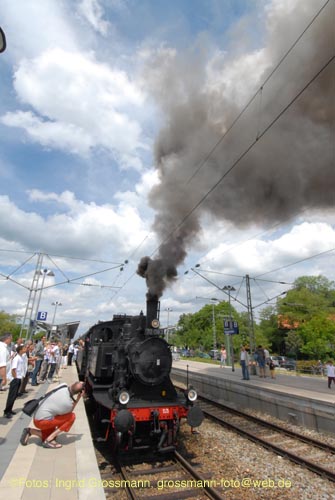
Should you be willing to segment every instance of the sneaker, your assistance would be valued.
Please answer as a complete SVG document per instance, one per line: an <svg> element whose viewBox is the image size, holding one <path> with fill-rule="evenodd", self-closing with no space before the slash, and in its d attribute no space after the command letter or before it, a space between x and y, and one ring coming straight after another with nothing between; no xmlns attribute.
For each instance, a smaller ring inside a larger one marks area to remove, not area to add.
<svg viewBox="0 0 335 500"><path fill-rule="evenodd" d="M17 413L18 412L11 411L7 413L10 413L12 415L16 415Z"/></svg>
<svg viewBox="0 0 335 500"><path fill-rule="evenodd" d="M4 417L8 419L11 419L12 418L12 414L8 412L9 413L5 413L4 411Z"/></svg>

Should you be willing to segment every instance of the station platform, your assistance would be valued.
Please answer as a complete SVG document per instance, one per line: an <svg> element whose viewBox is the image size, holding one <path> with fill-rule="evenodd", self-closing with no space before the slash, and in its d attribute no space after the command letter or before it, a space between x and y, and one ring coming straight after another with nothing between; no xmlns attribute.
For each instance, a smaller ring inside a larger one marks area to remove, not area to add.
<svg viewBox="0 0 335 500"><path fill-rule="evenodd" d="M72 500L76 499L83 500L94 498L98 500L106 499L92 441L83 400L81 399L75 409L76 419L69 433L61 433L56 440L64 446L58 449L47 449L42 447L41 440L33 435L30 439L27 446L22 446L19 441L22 432L25 427L33 427L32 419L21 411L25 402L31 399L41 396L61 383L66 383L70 385L78 379L75 365L60 370L60 377L57 383L45 383L35 387L27 385L28 393L16 400L13 409L17 413L11 420L2 416L7 397L7 391L0 393L0 497L9 500L59 500L63 499Z"/></svg>
<svg viewBox="0 0 335 500"><path fill-rule="evenodd" d="M328 380L326 376L297 375L293 372L287 372L281 369L275 369L276 378L272 379L268 371L266 378L261 378L257 375L250 375L250 380L242 380L242 372L239 365L235 366L235 371L229 366L220 367L220 365L181 359L173 361L172 378L175 383L181 382L186 384L186 374L188 370L188 383L193 385L200 395L206 396L225 403L234 408L251 408L276 417L280 419L318 431L334 434L335 430L334 424L335 418L335 384L328 390Z"/></svg>

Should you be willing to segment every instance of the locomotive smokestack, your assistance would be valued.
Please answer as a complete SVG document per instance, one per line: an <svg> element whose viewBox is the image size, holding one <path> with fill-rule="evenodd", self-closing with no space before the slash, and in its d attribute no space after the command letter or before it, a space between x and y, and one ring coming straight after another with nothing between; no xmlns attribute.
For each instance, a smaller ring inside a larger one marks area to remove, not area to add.
<svg viewBox="0 0 335 500"><path fill-rule="evenodd" d="M159 301L157 296L150 296L152 297L147 297L147 303L146 301L147 306L146 321L146 327L148 328L152 328L152 324L153 320L158 320L159 318Z"/></svg>

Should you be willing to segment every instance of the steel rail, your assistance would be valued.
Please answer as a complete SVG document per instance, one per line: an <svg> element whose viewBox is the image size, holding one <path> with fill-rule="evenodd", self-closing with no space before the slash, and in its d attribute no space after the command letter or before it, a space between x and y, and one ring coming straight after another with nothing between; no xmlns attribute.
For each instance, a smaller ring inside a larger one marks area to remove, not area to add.
<svg viewBox="0 0 335 500"><path fill-rule="evenodd" d="M251 440L255 443L260 444L271 451L273 451L282 456L289 459L295 463L303 466L323 477L335 483L335 473L303 457L291 452L264 439L251 432L240 427L210 412L210 410L202 408L204 413L210 418L216 422ZM277 427L277 431L283 434L287 434L287 430L277 426L272 426L272 424L268 425L269 423L252 416L251 420L265 427L274 429ZM334 453L335 451L326 445L326 448L323 448L323 443L313 440L308 441L309 438L305 438L304 443L315 446L326 451ZM301 441L302 434L295 434L294 432L288 431L290 433L290 437L295 438ZM240 413L240 416L249 419L249 415ZM225 411L230 411L230 408L224 408ZM212 406L218 407L218 405L216 404ZM231 413L235 413L234 409Z"/></svg>

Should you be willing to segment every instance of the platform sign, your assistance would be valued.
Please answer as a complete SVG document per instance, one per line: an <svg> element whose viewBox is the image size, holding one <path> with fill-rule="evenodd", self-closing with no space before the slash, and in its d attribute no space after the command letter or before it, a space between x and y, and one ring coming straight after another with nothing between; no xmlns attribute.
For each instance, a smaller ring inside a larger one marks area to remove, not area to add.
<svg viewBox="0 0 335 500"><path fill-rule="evenodd" d="M49 314L45 311L39 311L37 315L37 320L40 321L46 321L47 319L47 314Z"/></svg>
<svg viewBox="0 0 335 500"><path fill-rule="evenodd" d="M233 320L224 320L224 334L227 335L239 334L239 331L238 322Z"/></svg>

